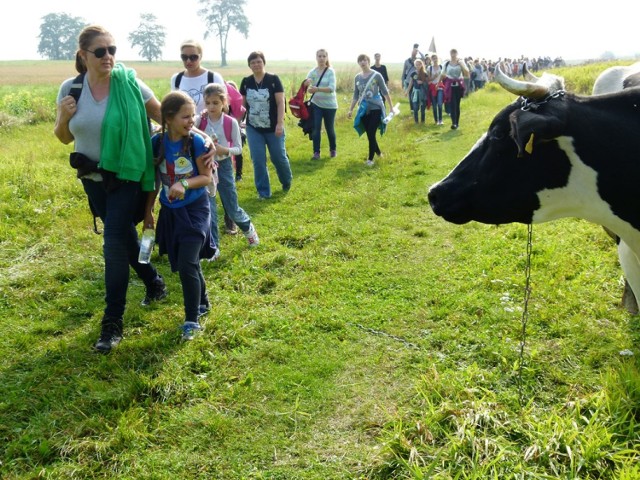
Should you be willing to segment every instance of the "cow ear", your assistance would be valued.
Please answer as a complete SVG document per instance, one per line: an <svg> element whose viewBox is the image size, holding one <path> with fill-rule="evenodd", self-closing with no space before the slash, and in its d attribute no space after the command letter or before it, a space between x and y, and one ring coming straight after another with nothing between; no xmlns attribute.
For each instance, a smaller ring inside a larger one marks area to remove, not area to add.
<svg viewBox="0 0 640 480"><path fill-rule="evenodd" d="M532 155L536 145L541 142L550 140L561 134L561 122L557 119L530 112L516 111L510 115L511 136L518 148L518 157L523 157L525 154Z"/></svg>

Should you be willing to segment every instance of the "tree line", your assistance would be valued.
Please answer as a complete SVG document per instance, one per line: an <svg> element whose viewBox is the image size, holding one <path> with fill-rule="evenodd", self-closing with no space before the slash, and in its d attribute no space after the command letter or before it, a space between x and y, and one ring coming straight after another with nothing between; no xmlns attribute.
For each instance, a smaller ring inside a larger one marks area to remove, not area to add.
<svg viewBox="0 0 640 480"><path fill-rule="evenodd" d="M203 37L206 39L213 35L219 39L221 66L227 66L227 44L230 31L234 29L247 38L249 30L250 23L244 11L246 0L199 0L201 8L198 13L206 26ZM44 16L40 27L38 54L44 58L51 60L74 60L77 48L77 38L82 29L89 24L82 18L74 16L67 13L51 13ZM139 26L129 34L128 38L131 48L137 48L139 56L149 61L161 60L166 38L166 29L158 23L157 17L151 13L141 13Z"/></svg>

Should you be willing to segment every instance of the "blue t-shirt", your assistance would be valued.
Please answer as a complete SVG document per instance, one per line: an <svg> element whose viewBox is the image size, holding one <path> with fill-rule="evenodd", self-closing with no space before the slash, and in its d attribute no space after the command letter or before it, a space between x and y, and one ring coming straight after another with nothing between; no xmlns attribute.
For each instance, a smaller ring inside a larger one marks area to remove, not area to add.
<svg viewBox="0 0 640 480"><path fill-rule="evenodd" d="M196 134L192 135L194 159L191 153L190 141L185 142L183 139L173 142L170 140L168 135L156 134L152 139L152 143L155 147L159 141L159 137L163 137L163 158L161 162L158 166L158 173L161 184L160 199L160 203L164 206L171 208L179 208L187 205L191 203L206 192L206 187L195 188L186 190L184 199L180 200L176 199L169 201L168 193L171 186L183 179L187 179L199 175L196 162L196 158L205 152L204 140L201 136ZM154 146L154 154L158 153Z"/></svg>

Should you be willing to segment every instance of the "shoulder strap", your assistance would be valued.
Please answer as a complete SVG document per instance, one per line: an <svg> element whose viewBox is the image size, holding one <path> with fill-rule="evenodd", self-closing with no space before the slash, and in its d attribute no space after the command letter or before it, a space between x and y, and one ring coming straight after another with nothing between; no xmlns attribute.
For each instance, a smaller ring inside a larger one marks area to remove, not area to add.
<svg viewBox="0 0 640 480"><path fill-rule="evenodd" d="M204 112L201 116L200 122L198 128L199 130L204 131L206 127L208 119L208 114L207 116Z"/></svg>
<svg viewBox="0 0 640 480"><path fill-rule="evenodd" d="M194 137L194 133L190 131L189 134L189 153L192 161L195 163L196 158L195 151L195 147L194 142L195 144Z"/></svg>
<svg viewBox="0 0 640 480"><path fill-rule="evenodd" d="M208 71L207 74L208 83L213 83L214 81L214 72L210 71Z"/></svg>
<svg viewBox="0 0 640 480"><path fill-rule="evenodd" d="M69 95L73 97L76 102L78 102L80 96L83 88L84 77L86 72L82 72L74 80L69 91Z"/></svg>
<svg viewBox="0 0 640 480"><path fill-rule="evenodd" d="M232 119L233 118L228 115L223 113L223 126L224 134L229 145L229 147L233 147L232 124Z"/></svg>
<svg viewBox="0 0 640 480"><path fill-rule="evenodd" d="M174 85L175 89L179 89L179 86L181 82L181 80L184 75L184 71L178 73L175 79Z"/></svg>

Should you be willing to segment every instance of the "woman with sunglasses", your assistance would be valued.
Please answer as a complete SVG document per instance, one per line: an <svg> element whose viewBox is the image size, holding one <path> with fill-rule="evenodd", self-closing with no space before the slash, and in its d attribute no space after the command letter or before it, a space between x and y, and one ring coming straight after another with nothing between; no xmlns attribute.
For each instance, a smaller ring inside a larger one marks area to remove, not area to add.
<svg viewBox="0 0 640 480"><path fill-rule="evenodd" d="M167 296L165 283L152 264L138 263L139 246L133 206L143 203L146 198L145 192L154 190L155 173L147 117L160 122L160 103L147 85L135 77L134 71L115 61L116 48L112 35L102 27L94 25L84 28L80 34L75 63L76 70L83 75L83 86L77 101L70 94L75 77L62 82L57 99L57 115L53 134L64 144L74 143L74 158L82 158L85 163L94 167L92 173L77 172L89 200L104 224L103 252L106 307L102 318L100 339L95 344L96 352L107 353L121 341L123 330L123 319L131 266L147 288L143 306Z"/></svg>
<svg viewBox="0 0 640 480"><path fill-rule="evenodd" d="M193 99L196 104L196 113L200 115L206 108L203 94L206 86L210 83L218 83L226 87L223 77L217 72L212 72L201 66L201 62L203 53L202 45L198 42L193 40L187 40L182 43L180 48L181 54L181 59L185 68L182 72L178 72L171 77L171 90L180 90L185 92ZM179 74L180 80L176 82ZM211 78L210 73L213 74Z"/></svg>

